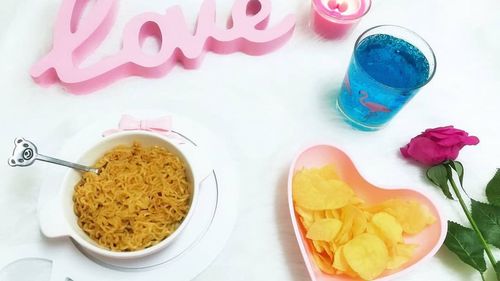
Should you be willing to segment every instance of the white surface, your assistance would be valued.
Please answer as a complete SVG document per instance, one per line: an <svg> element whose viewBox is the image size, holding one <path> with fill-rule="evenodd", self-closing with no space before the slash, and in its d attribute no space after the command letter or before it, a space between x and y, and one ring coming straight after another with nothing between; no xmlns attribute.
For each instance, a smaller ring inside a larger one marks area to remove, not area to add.
<svg viewBox="0 0 500 281"><path fill-rule="evenodd" d="M310 3L305 0L274 0L271 24L288 12L298 13L298 27L292 40L280 50L267 56L251 57L240 54L224 56L208 54L200 70L190 71L176 67L167 77L154 80L135 78L120 81L101 91L87 96L72 96L55 87L43 89L33 83L28 74L29 67L48 50L51 42L51 30L59 0L3 0L0 10L0 124L3 131L0 138L0 155L9 156L14 138L21 135L36 141L63 139L80 129L72 120L75 115L95 120L108 111L124 111L132 109L171 109L202 123L230 143L228 148L238 162L237 167L241 173L240 212L236 228L225 249L213 264L196 281L215 280L307 280L307 274L294 238L286 202L286 173L290 161L301 146L314 141L330 142L344 149L352 158L366 178L380 186L411 186L432 191L450 218L465 223L457 204L447 200L423 179L422 169L406 163L398 154L398 148L424 128L451 124L469 131L481 139L480 146L464 148L460 158L466 169L465 183L470 194L477 199L484 199L483 188L498 166L500 132L497 128L500 81L500 38L497 34L500 29L500 2L495 0L468 1L426 0L375 0L371 10L350 37L340 42L324 42L316 38L306 27ZM356 36L369 27L386 23L402 25L417 32L429 42L437 56L437 72L434 78L394 120L387 128L375 133L366 133L353 130L342 121L330 103L343 78ZM43 164L24 169L14 169L0 163L0 256L5 246L41 240L35 212L38 183L43 177ZM133 16L144 10L162 11L171 4L181 4L189 20L193 23L201 0L122 1L118 21L109 39L97 53L102 54L111 53L118 48L123 25ZM437 256L407 276L403 280L479 280L479 276L443 247ZM233 1L218 0L218 16L223 23ZM43 151L55 151L55 147L46 147ZM488 272L489 281L494 277Z"/></svg>

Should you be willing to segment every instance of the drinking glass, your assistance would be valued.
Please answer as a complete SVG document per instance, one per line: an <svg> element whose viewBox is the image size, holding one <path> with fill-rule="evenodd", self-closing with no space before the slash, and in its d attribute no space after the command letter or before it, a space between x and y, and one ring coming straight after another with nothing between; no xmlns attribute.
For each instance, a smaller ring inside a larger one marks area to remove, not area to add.
<svg viewBox="0 0 500 281"><path fill-rule="evenodd" d="M403 27L391 25L383 25L370 28L360 35L355 44L354 51L336 103L338 109L353 126L362 130L376 130L381 128L397 114L419 90L431 80L435 72L436 62L434 52L427 42L414 32Z"/></svg>

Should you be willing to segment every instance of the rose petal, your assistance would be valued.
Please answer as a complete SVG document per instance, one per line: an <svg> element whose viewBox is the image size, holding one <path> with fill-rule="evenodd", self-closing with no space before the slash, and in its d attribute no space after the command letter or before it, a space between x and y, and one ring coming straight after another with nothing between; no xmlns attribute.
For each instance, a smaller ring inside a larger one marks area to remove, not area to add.
<svg viewBox="0 0 500 281"><path fill-rule="evenodd" d="M455 128L452 125L451 128L448 128L440 130L440 132L442 132L446 134L450 134L459 135L465 136L469 134L463 130Z"/></svg>
<svg viewBox="0 0 500 281"><path fill-rule="evenodd" d="M447 136L449 137L435 142L441 146L454 146L463 143L463 138L462 136L455 135L449 136Z"/></svg>
<svg viewBox="0 0 500 281"><path fill-rule="evenodd" d="M424 132L424 133L435 132L445 132L449 130L457 130L452 126L451 125L449 126L439 127L426 129Z"/></svg>
<svg viewBox="0 0 500 281"><path fill-rule="evenodd" d="M406 158L409 158L410 156L407 151L408 151L409 144L408 143L405 147L401 147L400 150L401 154Z"/></svg>
<svg viewBox="0 0 500 281"><path fill-rule="evenodd" d="M480 142L479 138L478 138L474 136L469 136L465 138L463 138L463 140L464 144L469 145L476 145Z"/></svg>
<svg viewBox="0 0 500 281"><path fill-rule="evenodd" d="M425 165L435 165L440 163L446 160L446 156L447 148L445 152L442 147L438 145L430 139L422 137L417 137L412 140L407 152L413 159Z"/></svg>
<svg viewBox="0 0 500 281"><path fill-rule="evenodd" d="M450 135L454 135L452 134L447 134L439 132L428 132L422 135L424 136L438 140L445 139L449 137Z"/></svg>
<svg viewBox="0 0 500 281"><path fill-rule="evenodd" d="M463 146L463 145L461 146L454 146L449 148L449 152L448 152L444 161L449 160L454 160L458 157L460 149L461 150Z"/></svg>
<svg viewBox="0 0 500 281"><path fill-rule="evenodd" d="M446 138L452 135L455 136L466 136L468 135L465 131L448 126L448 127L437 128L428 130L426 133L427 136L429 136L441 139Z"/></svg>

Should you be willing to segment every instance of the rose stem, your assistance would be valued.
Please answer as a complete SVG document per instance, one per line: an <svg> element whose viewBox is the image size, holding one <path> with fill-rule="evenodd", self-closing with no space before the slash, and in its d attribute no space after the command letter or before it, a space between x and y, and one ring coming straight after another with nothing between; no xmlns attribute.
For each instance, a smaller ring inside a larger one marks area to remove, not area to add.
<svg viewBox="0 0 500 281"><path fill-rule="evenodd" d="M457 186L452 177L451 170L450 166L447 166L448 172L450 176L448 178L451 184L455 194L457 197L462 208L472 227L479 239L483 247L486 252L489 259L491 263L492 263L494 267L496 263L496 261L493 255L482 234L476 224L471 214L462 198L462 197Z"/></svg>

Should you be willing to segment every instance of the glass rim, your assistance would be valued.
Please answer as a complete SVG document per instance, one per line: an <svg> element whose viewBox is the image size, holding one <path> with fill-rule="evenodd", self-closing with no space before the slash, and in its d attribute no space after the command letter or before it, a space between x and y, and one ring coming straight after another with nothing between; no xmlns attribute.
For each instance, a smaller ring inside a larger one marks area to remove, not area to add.
<svg viewBox="0 0 500 281"><path fill-rule="evenodd" d="M370 9L372 4L372 0L360 0L361 3L366 3L365 8L365 9L362 14L354 14L342 16L341 17L333 16L330 10L327 9L324 5L321 0L312 0L312 3L315 8L322 14L328 16L329 20L340 21L356 21L360 19L368 13Z"/></svg>
<svg viewBox="0 0 500 281"><path fill-rule="evenodd" d="M373 30L384 27L394 27L398 29L404 30L404 31L412 34L422 41L426 47L430 50L431 55L434 65L432 69L429 69L430 71L429 77L427 78L425 82L415 87L394 87L381 82L376 79L366 72L364 68L360 67L361 71L363 72L371 79L375 82L383 86L391 89L400 90L416 90L421 88L426 85L431 81L435 74L437 66L437 62L435 54L428 42L415 32L403 26L387 24L379 25L370 28L361 33L356 40L353 51L353 58L357 61L356 54L356 49L359 45L363 36ZM413 43L407 42L412 45L416 48L420 50L420 48L415 47ZM378 33L381 34L386 34L384 33ZM399 38L400 39L406 41L406 40Z"/></svg>

